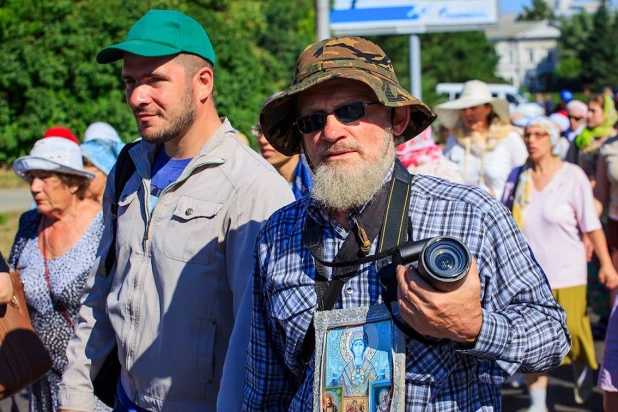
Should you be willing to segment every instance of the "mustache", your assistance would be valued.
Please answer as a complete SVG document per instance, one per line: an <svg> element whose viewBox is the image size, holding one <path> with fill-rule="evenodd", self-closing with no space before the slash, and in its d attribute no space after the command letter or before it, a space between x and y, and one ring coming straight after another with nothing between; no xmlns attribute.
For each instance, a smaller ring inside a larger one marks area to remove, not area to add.
<svg viewBox="0 0 618 412"><path fill-rule="evenodd" d="M359 143L352 141L339 141L332 143L322 141L316 150L320 159L338 152L347 151L355 151L364 154L363 148Z"/></svg>

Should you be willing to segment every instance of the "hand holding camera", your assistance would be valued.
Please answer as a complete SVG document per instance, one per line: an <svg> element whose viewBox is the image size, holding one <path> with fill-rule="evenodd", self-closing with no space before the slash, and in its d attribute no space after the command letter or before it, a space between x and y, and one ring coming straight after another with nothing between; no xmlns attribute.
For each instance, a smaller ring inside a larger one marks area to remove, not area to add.
<svg viewBox="0 0 618 412"><path fill-rule="evenodd" d="M479 334L482 322L482 312L480 300L480 280L476 260L471 257L469 269L457 282L457 287L449 291L439 291L419 273L422 260L420 256L418 269L412 265L405 266L397 265L398 295L399 311L402 319L420 334L437 338L447 338L468 346L473 346ZM439 263L440 259L436 257L432 262Z"/></svg>

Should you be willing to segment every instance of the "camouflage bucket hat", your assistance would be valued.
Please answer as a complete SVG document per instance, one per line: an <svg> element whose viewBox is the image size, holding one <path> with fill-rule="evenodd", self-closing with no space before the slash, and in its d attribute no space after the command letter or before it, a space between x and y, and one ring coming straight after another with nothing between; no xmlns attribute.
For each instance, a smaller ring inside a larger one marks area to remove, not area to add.
<svg viewBox="0 0 618 412"><path fill-rule="evenodd" d="M437 117L427 106L400 86L390 60L379 46L365 39L357 37L344 37L324 40L311 45L304 50L297 61L293 86L270 97L263 107L260 116L260 123L265 137L276 150L288 156L299 153L302 135L294 124L297 117L296 110L296 94L334 78L343 78L355 80L365 83L372 89L380 103L387 107L411 106L409 123L403 134L395 137L395 143L400 144L417 136L431 124Z"/></svg>

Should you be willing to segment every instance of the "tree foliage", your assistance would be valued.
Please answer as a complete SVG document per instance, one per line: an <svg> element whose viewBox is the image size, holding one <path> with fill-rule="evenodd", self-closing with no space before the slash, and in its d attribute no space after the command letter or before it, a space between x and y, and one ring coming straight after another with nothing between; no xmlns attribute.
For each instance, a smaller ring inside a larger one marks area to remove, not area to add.
<svg viewBox="0 0 618 412"><path fill-rule="evenodd" d="M439 100L435 92L436 84L443 82L463 82L474 79L478 79L487 82L495 82L504 83L505 81L496 75L496 71L499 58L494 47L487 39L483 32L457 32L453 33L437 33L420 35L421 49L421 63L423 100L432 106ZM400 82L405 88L410 89L409 66L409 37L404 35L371 38L378 43L392 60Z"/></svg>
<svg viewBox="0 0 618 412"><path fill-rule="evenodd" d="M11 162L15 157L25 154L50 125L65 125L81 136L89 123L103 120L114 126L127 142L139 136L134 120L124 100L124 86L120 77L121 63L98 65L95 61L96 54L102 47L122 41L132 24L152 8L179 10L193 17L204 26L210 37L217 55L215 71L215 101L220 115L228 116L235 127L246 133L257 118L261 106L267 97L289 83L297 56L314 38L313 0L167 0L109 0L104 2L92 0L5 0L0 3L0 53L2 60L0 67L0 163Z"/></svg>
<svg viewBox="0 0 618 412"><path fill-rule="evenodd" d="M124 98L124 85L121 80L121 62L99 66L95 61L96 54L103 47L123 41L129 28L151 8L179 10L193 17L204 26L212 41L217 57L215 72L215 102L220 115L228 116L234 126L246 134L257 119L260 108L268 96L292 83L296 60L304 48L315 40L315 13L313 0L15 0L0 0L0 164L10 163L18 156L27 154L36 140L52 125L66 125L80 137L89 123L103 120L115 127L124 140L131 141L139 136L136 124ZM487 81L496 81L495 71L498 59L493 47L481 32L421 35L423 86L423 99L431 104L436 103L435 86L438 82L463 81L475 78ZM372 38L390 55L404 88L410 88L408 35Z"/></svg>
<svg viewBox="0 0 618 412"><path fill-rule="evenodd" d="M548 20L555 20L556 18L552 8L549 6L545 0L533 0L532 7L523 6L523 12L518 18L519 21L539 21L547 19Z"/></svg>
<svg viewBox="0 0 618 412"><path fill-rule="evenodd" d="M615 69L618 65L618 18L609 11L605 0L593 15L582 12L561 21L561 36L558 42L558 51L559 63L556 69L559 83L563 86L579 88L583 87L598 90L607 85L613 86L618 84L618 73Z"/></svg>

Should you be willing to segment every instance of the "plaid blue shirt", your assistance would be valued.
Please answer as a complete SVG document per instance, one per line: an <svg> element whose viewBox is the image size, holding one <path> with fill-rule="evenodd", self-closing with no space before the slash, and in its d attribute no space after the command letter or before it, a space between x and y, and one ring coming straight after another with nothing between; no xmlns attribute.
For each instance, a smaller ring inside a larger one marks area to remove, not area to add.
<svg viewBox="0 0 618 412"><path fill-rule="evenodd" d="M501 384L515 372L545 371L559 364L571 346L563 309L555 302L545 276L506 208L482 190L432 177L416 175L412 184L409 213L413 240L443 235L451 235L463 241L477 261L481 280L482 326L475 347L467 349L452 341L444 340L441 344L429 346L412 339L406 342L405 410L444 411L501 411ZM302 343L316 309L315 266L309 250L303 246L303 232L308 213L321 227L326 261L332 261L347 235L346 230L329 217L312 198L306 197L274 213L261 231L256 247L252 325L245 383L244 411L312 411L313 361L307 369L301 383L298 375L303 371L301 356ZM358 274L345 284L336 308L350 308L381 303L380 289L374 263L359 267ZM351 228L356 216L352 214L349 218Z"/></svg>

